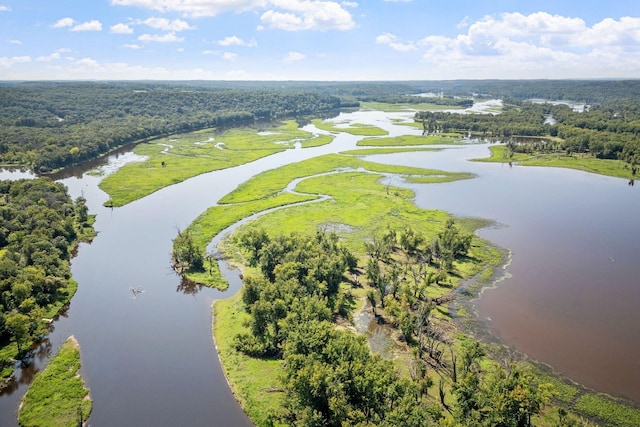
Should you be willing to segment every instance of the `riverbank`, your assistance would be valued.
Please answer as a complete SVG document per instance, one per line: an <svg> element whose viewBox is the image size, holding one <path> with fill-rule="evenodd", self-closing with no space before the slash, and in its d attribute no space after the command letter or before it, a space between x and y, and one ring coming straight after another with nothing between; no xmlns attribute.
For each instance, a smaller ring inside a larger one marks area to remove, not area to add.
<svg viewBox="0 0 640 427"><path fill-rule="evenodd" d="M598 159L587 154L574 154L570 155L554 153L534 153L530 154L520 153L514 153L509 156L505 145L495 145L490 147L491 153L490 157L486 158L474 159L471 161L483 162L507 163L528 166L555 167L573 169L596 174L627 179L629 179L631 184L636 177L632 172L628 163L618 160Z"/></svg>
<svg viewBox="0 0 640 427"><path fill-rule="evenodd" d="M330 225L329 230L337 230L345 245L363 252L364 241L371 240L371 236L384 230L384 225L374 218L391 218L403 215L402 205L387 199L390 194L401 195L404 190L393 188L376 192L372 190L376 180L368 181L368 176L357 177L355 172L314 177L299 183L295 190L307 194L327 194L332 197L329 210L322 209L321 205L305 205L283 210L257 219L247 226L252 229L263 228L278 234L293 229L308 233L321 228L323 224ZM252 402L246 406L272 408L265 413L249 408L247 412L258 424L277 411L279 387L271 385L256 389L250 389L250 382L259 378L263 369L266 373L263 380L273 383L275 360L269 360L270 367L260 366L261 359L250 358L234 349L228 331L235 330L242 333L242 316L246 315L238 297L230 301L218 302L215 312L216 334L224 334L227 341L219 344L221 358L230 382L241 402ZM630 406L605 396L581 391L530 365L526 369L545 382L551 383L558 392L557 401L560 406L551 406L539 420L540 425L551 426L558 421L557 407L565 407L570 411L603 423L625 426L633 426L639 413ZM249 182L236 193L229 195L228 201L247 202L254 197L265 197L277 192L266 175ZM239 253L232 245L233 238L225 245L228 252L237 261L242 261ZM359 200L367 200L365 209L363 204L357 208L358 215L350 214L343 205L356 206ZM399 369L406 371L409 358L407 352L400 359ZM470 318L474 315L463 307L457 310L457 316ZM292 177L278 170L271 172L285 182ZM387 202L396 208L392 216L389 210L377 210ZM439 307L440 321L448 317L447 307ZM355 290L359 303L363 304L366 294ZM362 189L360 196L348 196L356 189ZM251 376L246 377L233 371L252 372ZM359 231L368 223L372 227L363 232ZM451 385L444 386L445 393L450 393ZM272 189L268 191L260 187L260 183ZM354 227L355 216L362 216ZM471 270L463 277L474 277ZM484 278L491 276L486 269ZM437 294L431 294L431 298L437 298ZM297 170L303 169L297 164ZM463 335L463 341L469 339ZM234 366L228 371L227 366ZM434 378L442 378L434 374ZM500 266L494 262L494 267Z"/></svg>
<svg viewBox="0 0 640 427"><path fill-rule="evenodd" d="M18 416L20 425L26 427L76 427L84 424L92 410L92 402L89 391L80 375L80 347L76 339L71 335L63 345L56 356L52 358L46 368L36 375L21 403Z"/></svg>

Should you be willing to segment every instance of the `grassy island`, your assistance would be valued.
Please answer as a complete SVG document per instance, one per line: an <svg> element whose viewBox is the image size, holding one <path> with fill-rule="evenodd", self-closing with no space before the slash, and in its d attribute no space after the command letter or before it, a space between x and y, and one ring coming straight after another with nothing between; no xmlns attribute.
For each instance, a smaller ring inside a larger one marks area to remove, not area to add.
<svg viewBox="0 0 640 427"><path fill-rule="evenodd" d="M90 414L92 407L92 402L89 395L89 390L85 387L84 382L80 375L80 348L74 337L70 337L63 345L56 356L52 358L46 368L37 374L23 398L18 417L20 425L26 427L76 427L83 424Z"/></svg>
<svg viewBox="0 0 640 427"><path fill-rule="evenodd" d="M178 183L200 174L244 164L287 149L292 149L297 142L304 148L330 143L334 138L327 135L316 135L299 129L295 121L289 120L278 126L261 129L249 128L236 128L219 132L213 129L204 130L160 139L137 145L134 149L134 153L146 157L144 161L127 164L115 173L104 178L99 186L112 197L107 203L114 207L121 206L141 198L167 186Z"/></svg>
<svg viewBox="0 0 640 427"><path fill-rule="evenodd" d="M490 147L491 156L487 158L473 159L473 161L482 162L514 163L519 165L526 166L559 167L579 170L591 173L627 179L631 180L636 178L629 164L621 160L605 159L599 159L586 154L546 153L511 153L506 145L495 145Z"/></svg>

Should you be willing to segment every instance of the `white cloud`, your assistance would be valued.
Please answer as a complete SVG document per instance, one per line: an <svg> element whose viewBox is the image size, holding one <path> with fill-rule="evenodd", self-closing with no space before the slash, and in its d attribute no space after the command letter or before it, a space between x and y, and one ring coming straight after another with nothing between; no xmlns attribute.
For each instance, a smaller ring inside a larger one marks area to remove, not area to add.
<svg viewBox="0 0 640 427"><path fill-rule="evenodd" d="M261 20L271 28L289 31L310 30L318 30L322 31L331 30L348 30L355 27L355 23L352 18L352 15L337 2L329 1L291 0L270 0L270 4L275 7L287 11L281 12L273 10L268 10L261 16Z"/></svg>
<svg viewBox="0 0 640 427"><path fill-rule="evenodd" d="M75 21L71 18L70 17L66 17L59 20L51 26L53 27L51 28L62 28L69 27L73 26Z"/></svg>
<svg viewBox="0 0 640 427"><path fill-rule="evenodd" d="M96 20L92 20L77 25L70 29L70 31L78 32L83 31L101 31L102 29L102 25L100 21Z"/></svg>
<svg viewBox="0 0 640 427"><path fill-rule="evenodd" d="M11 8L7 6L3 5L0 5L0 12L7 12L11 11Z"/></svg>
<svg viewBox="0 0 640 427"><path fill-rule="evenodd" d="M158 42L165 43L180 42L184 41L184 37L179 37L175 35L177 34L173 33L157 34L144 34L138 37L138 40L148 42Z"/></svg>
<svg viewBox="0 0 640 427"><path fill-rule="evenodd" d="M322 0L161 0L111 0L111 5L128 6L135 6L162 12L177 12L191 17L214 16L224 12L241 12L266 10L261 16L261 20L271 28L290 31L307 30L348 30L356 27L352 15L344 8L358 6L355 2L347 1L342 4L336 1Z"/></svg>
<svg viewBox="0 0 640 427"><path fill-rule="evenodd" d="M22 41L15 39L9 41L9 44L17 45L21 45L23 44Z"/></svg>
<svg viewBox="0 0 640 427"><path fill-rule="evenodd" d="M144 24L152 28L159 29L164 31L173 32L178 32L186 30L192 30L196 28L193 27L187 22L179 19L171 20L164 18L151 17L145 20L136 21L137 24Z"/></svg>
<svg viewBox="0 0 640 427"><path fill-rule="evenodd" d="M217 41L216 43L221 46L235 46L256 47L258 43L253 39L246 41L236 36L229 36Z"/></svg>
<svg viewBox="0 0 640 427"><path fill-rule="evenodd" d="M120 34L131 34L134 32L132 28L128 25L123 23L119 23L110 27L110 31L111 33Z"/></svg>
<svg viewBox="0 0 640 427"><path fill-rule="evenodd" d="M70 52L70 49L65 48L61 48L53 52L49 55L45 56L40 56L36 58L36 61L41 62L47 62L60 59L61 58L61 54L64 53Z"/></svg>
<svg viewBox="0 0 640 427"><path fill-rule="evenodd" d="M290 64L289 63L300 61L306 58L306 55L303 54L298 52L292 51L285 56L283 62Z"/></svg>
<svg viewBox="0 0 640 427"><path fill-rule="evenodd" d="M123 47L130 49L136 50L141 49L145 46L141 45L138 45L140 44L131 43L133 44L124 44Z"/></svg>
<svg viewBox="0 0 640 427"><path fill-rule="evenodd" d="M178 12L188 16L197 17L210 16L214 16L224 12L242 12L264 7L269 2L266 0L164 0L160 1L156 0L111 0L112 5L141 7L162 12Z"/></svg>
<svg viewBox="0 0 640 427"><path fill-rule="evenodd" d="M0 57L0 67L3 68L9 68L13 66L14 64L19 63L24 63L31 62L31 57L29 56L16 56L12 57Z"/></svg>
<svg viewBox="0 0 640 427"><path fill-rule="evenodd" d="M403 42L398 39L398 37L393 34L389 33L384 33L376 37L376 43L389 45L394 50L403 52L410 51L414 51L418 49L413 42Z"/></svg>
<svg viewBox="0 0 640 427"><path fill-rule="evenodd" d="M217 55L218 53L217 51L209 50L203 50L201 53L204 55Z"/></svg>
<svg viewBox="0 0 640 427"><path fill-rule="evenodd" d="M423 52L423 59L433 67L448 68L448 78L461 78L472 75L476 78L491 78L496 76L496 64L500 64L499 78L530 78L535 75L547 78L564 78L571 76L576 78L637 76L640 71L640 18L623 17L618 20L607 18L589 27L583 19L549 14L544 11L527 15L519 13L507 13L497 16L486 16L475 22L464 21L465 31L453 37L430 35L415 43ZM390 45L396 41L388 37L382 39Z"/></svg>
<svg viewBox="0 0 640 427"><path fill-rule="evenodd" d="M222 56L222 57L224 60L232 62L236 60L238 56L236 53L228 52L224 52Z"/></svg>

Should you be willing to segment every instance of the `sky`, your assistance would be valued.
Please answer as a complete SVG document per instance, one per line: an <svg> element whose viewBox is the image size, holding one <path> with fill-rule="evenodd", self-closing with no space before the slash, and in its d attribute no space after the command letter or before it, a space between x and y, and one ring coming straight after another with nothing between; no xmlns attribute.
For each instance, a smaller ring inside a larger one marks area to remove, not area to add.
<svg viewBox="0 0 640 427"><path fill-rule="evenodd" d="M346 0L342 1L320 0L0 0L0 80L321 80L325 81L368 80L537 79L640 78L640 0Z"/></svg>

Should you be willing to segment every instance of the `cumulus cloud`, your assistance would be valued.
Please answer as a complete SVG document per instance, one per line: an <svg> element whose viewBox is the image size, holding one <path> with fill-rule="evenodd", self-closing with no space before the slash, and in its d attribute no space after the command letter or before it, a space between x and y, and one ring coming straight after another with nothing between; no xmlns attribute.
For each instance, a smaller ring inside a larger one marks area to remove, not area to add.
<svg viewBox="0 0 640 427"><path fill-rule="evenodd" d="M128 25L123 23L119 23L110 27L110 31L111 33L120 34L131 34L134 32L132 28Z"/></svg>
<svg viewBox="0 0 640 427"><path fill-rule="evenodd" d="M342 3L336 1L322 0L165 0L161 1L151 0L111 0L112 5L141 7L162 12L177 12L190 17L214 16L224 12L243 12L264 10L261 16L262 22L271 28L289 31L310 30L348 30L356 27L352 16L344 7L356 7L357 3L349 1Z"/></svg>
<svg viewBox="0 0 640 427"><path fill-rule="evenodd" d="M0 68L9 68L13 66L14 64L18 63L22 63L31 62L31 57L29 56L15 56L13 57L0 57Z"/></svg>
<svg viewBox="0 0 640 427"><path fill-rule="evenodd" d="M137 24L143 24L155 29L159 29L164 31L175 32L180 32L186 30L192 30L196 28L192 26L187 22L179 19L171 20L164 18L151 17L145 20L136 21Z"/></svg>
<svg viewBox="0 0 640 427"><path fill-rule="evenodd" d="M53 27L51 28L60 28L71 27L73 26L75 21L71 18L70 17L66 17L59 20L51 26Z"/></svg>
<svg viewBox="0 0 640 427"><path fill-rule="evenodd" d="M40 56L36 58L36 61L41 62L47 62L57 60L61 58L61 54L63 53L70 52L70 49L65 48L61 48L53 52L49 55L45 56Z"/></svg>
<svg viewBox="0 0 640 427"><path fill-rule="evenodd" d="M138 41L152 42L169 43L176 42L180 42L184 41L184 37L179 37L175 35L177 34L173 33L157 34L144 34L138 37Z"/></svg>
<svg viewBox="0 0 640 427"><path fill-rule="evenodd" d="M376 37L376 43L381 44L389 45L393 50L404 52L418 50L413 42L402 42L398 37L393 34L389 33L384 33Z"/></svg>
<svg viewBox="0 0 640 427"><path fill-rule="evenodd" d="M138 45L140 44L131 43L133 44L124 44L123 47L130 49L136 50L141 49L145 46L141 45Z"/></svg>
<svg viewBox="0 0 640 427"><path fill-rule="evenodd" d="M11 40L10 39L9 43L15 45L19 45L19 46L23 44L22 41L15 39Z"/></svg>
<svg viewBox="0 0 640 427"><path fill-rule="evenodd" d="M290 64L289 63L297 62L302 60L306 58L306 55L303 54L299 52L291 51L285 56L283 62Z"/></svg>
<svg viewBox="0 0 640 427"><path fill-rule="evenodd" d="M100 21L96 20L92 20L77 25L71 28L70 31L78 32L85 31L101 31L102 29L102 25Z"/></svg>
<svg viewBox="0 0 640 427"><path fill-rule="evenodd" d="M527 15L515 13L487 16L475 21L465 17L458 26L459 33L451 37L434 34L428 35L419 40L403 40L391 33L380 34L376 39L376 43L401 51L419 51L423 62L427 63L432 76L451 78L530 78L535 75L547 78L565 78L569 76L582 78L601 77L621 77L636 76L640 70L640 18L624 17L617 19L607 18L589 27L583 19L550 14L543 11Z"/></svg>
<svg viewBox="0 0 640 427"><path fill-rule="evenodd" d="M337 2L328 1L270 0L271 5L286 12L282 12L272 9L266 11L261 17L261 21L271 28L289 31L312 30L318 30L322 31L331 30L348 30L356 27L352 15Z"/></svg>
<svg viewBox="0 0 640 427"><path fill-rule="evenodd" d="M0 5L0 12L7 12L11 11L11 8L7 6L3 5Z"/></svg>
<svg viewBox="0 0 640 427"><path fill-rule="evenodd" d="M257 42L253 39L246 41L236 36L229 36L217 41L216 43L221 46L236 46L253 47L257 47Z"/></svg>

